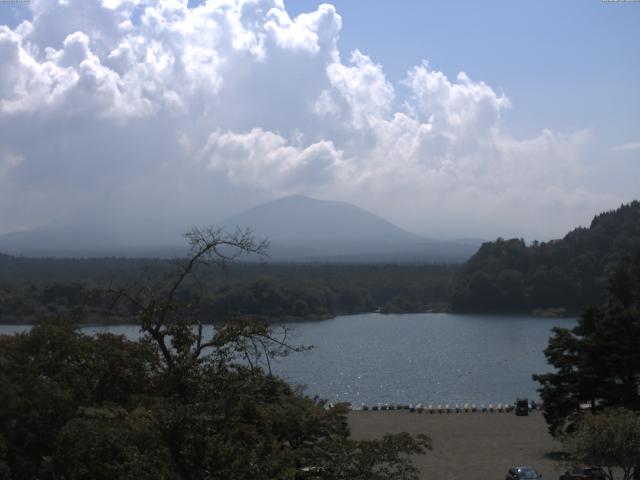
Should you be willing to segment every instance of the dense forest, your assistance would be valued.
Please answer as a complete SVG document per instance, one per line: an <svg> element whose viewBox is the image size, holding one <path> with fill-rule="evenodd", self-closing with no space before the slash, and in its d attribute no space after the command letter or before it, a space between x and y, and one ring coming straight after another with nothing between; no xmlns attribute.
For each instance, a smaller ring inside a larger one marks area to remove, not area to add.
<svg viewBox="0 0 640 480"><path fill-rule="evenodd" d="M235 263L222 270L198 270L183 295L183 300L197 303L203 321L218 322L235 315L250 315L273 319L320 319L340 315L375 311L390 312L414 312L445 309L451 295L450 286L458 265L397 265ZM175 273L175 262L164 259L95 258L81 259L26 258L0 255L0 323L36 323L44 319L61 316L73 318L82 323L131 322L131 312L126 308L114 305L113 291L132 283L150 284Z"/></svg>
<svg viewBox="0 0 640 480"><path fill-rule="evenodd" d="M576 313L587 305L602 303L606 295L606 280L621 259L640 250L640 202L634 201L617 209L597 215L588 228L578 228L570 232L562 239L528 245L521 239L501 239L483 244L477 253L465 264L456 277L451 304L453 310L461 312L494 312L529 311L555 309L557 313Z"/></svg>

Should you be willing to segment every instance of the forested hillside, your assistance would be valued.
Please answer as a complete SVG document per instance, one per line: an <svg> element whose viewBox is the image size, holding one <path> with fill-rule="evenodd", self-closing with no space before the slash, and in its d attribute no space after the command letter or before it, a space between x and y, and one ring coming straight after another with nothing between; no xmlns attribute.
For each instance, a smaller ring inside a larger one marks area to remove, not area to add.
<svg viewBox="0 0 640 480"><path fill-rule="evenodd" d="M640 251L640 202L634 201L617 209L597 215L588 228L578 228L570 232L562 239L528 245L521 239L498 240L483 244L479 250L462 268L458 274L453 289L452 310L462 312L530 311L538 309L563 309L568 313L575 313L587 305L604 302L606 291L606 279L621 259Z"/></svg>
<svg viewBox="0 0 640 480"><path fill-rule="evenodd" d="M451 294L450 286L458 265L380 265L237 263L224 270L198 271L198 280L188 284L184 300L198 303L204 322L217 322L238 314L259 316L274 319L312 319L329 318L336 315L369 312L379 309L385 312L414 312L446 308ZM157 259L98 258L68 259L24 258L0 255L0 323L37 323L47 318L60 316L86 323L131 322L130 312L122 308L113 308L113 299L109 290L131 282L142 284L171 275L175 268L175 261Z"/></svg>

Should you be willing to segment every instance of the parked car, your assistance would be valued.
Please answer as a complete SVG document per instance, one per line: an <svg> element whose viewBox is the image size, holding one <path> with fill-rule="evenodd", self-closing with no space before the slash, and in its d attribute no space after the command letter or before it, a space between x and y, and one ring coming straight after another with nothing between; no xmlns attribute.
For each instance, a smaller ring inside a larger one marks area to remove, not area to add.
<svg viewBox="0 0 640 480"><path fill-rule="evenodd" d="M515 404L515 414L518 416L527 416L529 412L529 406L528 399L526 398L517 398Z"/></svg>
<svg viewBox="0 0 640 480"><path fill-rule="evenodd" d="M309 466L311 467L306 467L298 469L295 474L295 480L318 480L322 478L322 472L323 474L322 468L315 466Z"/></svg>
<svg viewBox="0 0 640 480"><path fill-rule="evenodd" d="M560 478L560 480L605 480L606 476L604 472L601 468L587 465L579 465L574 468L564 473Z"/></svg>
<svg viewBox="0 0 640 480"><path fill-rule="evenodd" d="M542 480L542 476L534 469L530 467L523 466L519 467L513 467L508 470L505 480Z"/></svg>

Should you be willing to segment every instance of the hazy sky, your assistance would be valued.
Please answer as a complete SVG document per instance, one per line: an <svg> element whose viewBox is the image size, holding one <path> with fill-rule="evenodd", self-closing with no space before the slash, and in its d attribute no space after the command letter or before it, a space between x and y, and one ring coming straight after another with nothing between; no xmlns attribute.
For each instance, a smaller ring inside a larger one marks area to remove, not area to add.
<svg viewBox="0 0 640 480"><path fill-rule="evenodd" d="M338 1L330 5L308 0L205 1L167 0L32 0L28 3L0 3L0 90L0 233L54 223L93 221L166 224L182 229L192 223L207 224L259 203L291 193L351 202L414 232L434 237L473 237L520 236L543 239L559 236L574 226L588 222L594 214L640 196L640 2L611 2L596 0L507 2L503 1Z"/></svg>

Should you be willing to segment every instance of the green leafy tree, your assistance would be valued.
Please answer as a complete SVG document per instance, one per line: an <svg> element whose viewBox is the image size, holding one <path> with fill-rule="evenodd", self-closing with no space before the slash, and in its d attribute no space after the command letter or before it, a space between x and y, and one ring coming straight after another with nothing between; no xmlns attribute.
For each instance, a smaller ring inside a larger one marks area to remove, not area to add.
<svg viewBox="0 0 640 480"><path fill-rule="evenodd" d="M178 473L174 470L168 450L162 439L156 422L148 409L138 408L128 411L121 407L90 407L81 409L73 419L66 423L57 436L53 458L52 469L59 478L81 480L108 480L115 479L132 480L179 479Z"/></svg>
<svg viewBox="0 0 640 480"><path fill-rule="evenodd" d="M0 337L0 437L4 437L6 448L6 461L12 473L11 478L20 479L46 478L45 473L51 469L48 461L54 454L56 438L63 427L74 418L81 406L114 403L125 405L135 396L149 394L153 389L152 377L157 364L156 358L147 346L110 335L84 336L69 324L58 322L35 327L29 333Z"/></svg>
<svg viewBox="0 0 640 480"><path fill-rule="evenodd" d="M622 472L622 480L629 480L637 478L640 474L640 413L623 409L611 409L596 415L589 413L582 418L577 425L575 431L564 439L564 445L573 460L579 463L587 463L602 466L609 480L614 480L616 471Z"/></svg>
<svg viewBox="0 0 640 480"><path fill-rule="evenodd" d="M572 330L555 328L545 353L549 363L555 367L556 372L533 376L542 385L539 389L544 406L544 413L552 434L557 435L566 430L581 414L584 405L589 405L592 412L608 407L623 407L635 410L640 410L640 319L640 253L634 260L628 259L620 263L610 280L610 294L608 302L601 307L589 307Z"/></svg>

